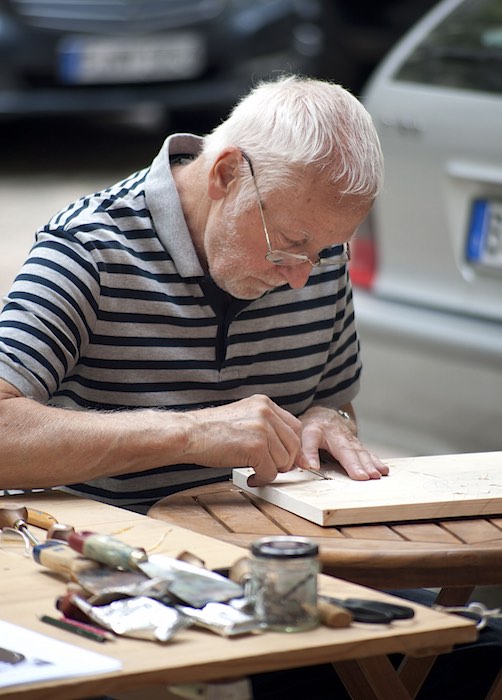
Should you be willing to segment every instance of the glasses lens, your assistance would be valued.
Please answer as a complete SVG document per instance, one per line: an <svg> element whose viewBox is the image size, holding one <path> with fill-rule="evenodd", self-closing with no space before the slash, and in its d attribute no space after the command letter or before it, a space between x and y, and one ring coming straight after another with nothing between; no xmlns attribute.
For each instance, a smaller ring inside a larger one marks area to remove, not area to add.
<svg viewBox="0 0 502 700"><path fill-rule="evenodd" d="M312 264L309 258L306 254L294 254L276 250L272 250L265 255L267 261L273 264L281 266L289 266L303 264L307 262Z"/></svg>

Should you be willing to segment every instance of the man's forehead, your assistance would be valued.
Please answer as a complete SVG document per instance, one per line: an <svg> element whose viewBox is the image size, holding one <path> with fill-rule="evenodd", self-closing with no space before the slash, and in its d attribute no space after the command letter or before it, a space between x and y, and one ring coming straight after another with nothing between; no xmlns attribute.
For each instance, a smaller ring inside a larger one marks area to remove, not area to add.
<svg viewBox="0 0 502 700"><path fill-rule="evenodd" d="M320 196L319 198L306 200L301 197L290 199L286 198L282 204L278 203L274 208L271 201L266 211L270 217L270 221L276 228L285 232L294 233L297 238L307 241L315 240L320 234L324 237L328 238L339 235L340 229L356 227L368 213L371 204L365 199L350 197L330 200Z"/></svg>

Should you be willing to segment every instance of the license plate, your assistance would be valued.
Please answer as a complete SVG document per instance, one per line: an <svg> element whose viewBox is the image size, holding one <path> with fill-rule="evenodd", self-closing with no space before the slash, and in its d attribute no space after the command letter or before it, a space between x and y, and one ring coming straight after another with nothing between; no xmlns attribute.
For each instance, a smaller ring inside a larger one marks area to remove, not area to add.
<svg viewBox="0 0 502 700"><path fill-rule="evenodd" d="M473 202L466 251L467 261L492 268L502 269L502 202L490 200L477 200Z"/></svg>
<svg viewBox="0 0 502 700"><path fill-rule="evenodd" d="M205 47L202 37L195 33L178 33L166 35L150 36L141 38L119 37L75 37L63 39L59 48L59 74L62 81L71 84L132 83L187 79L195 77L201 73L205 66Z"/></svg>

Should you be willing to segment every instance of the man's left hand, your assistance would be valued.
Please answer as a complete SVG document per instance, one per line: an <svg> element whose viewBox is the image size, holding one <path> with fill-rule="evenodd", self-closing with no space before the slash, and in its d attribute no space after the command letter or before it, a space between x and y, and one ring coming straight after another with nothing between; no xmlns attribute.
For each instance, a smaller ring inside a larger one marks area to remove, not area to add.
<svg viewBox="0 0 502 700"><path fill-rule="evenodd" d="M303 425L301 440L304 459L298 460L298 467L319 469L320 465L319 450L325 450L338 461L352 479L357 480L379 479L389 473L389 468L378 457L367 450L356 436L357 426L350 406L344 408L351 416L350 421L335 410L320 406L314 406L299 417Z"/></svg>

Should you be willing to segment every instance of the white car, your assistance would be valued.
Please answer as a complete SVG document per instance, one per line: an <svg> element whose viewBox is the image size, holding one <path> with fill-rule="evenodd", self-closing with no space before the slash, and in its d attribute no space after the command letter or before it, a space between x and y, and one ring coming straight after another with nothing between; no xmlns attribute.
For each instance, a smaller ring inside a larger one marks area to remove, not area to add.
<svg viewBox="0 0 502 700"><path fill-rule="evenodd" d="M434 7L396 46L382 62L363 91L362 98L377 126L386 162L386 187L354 243L351 270L364 367L361 392L355 403L363 440L401 455L418 455L502 450L502 0L445 0Z"/></svg>

